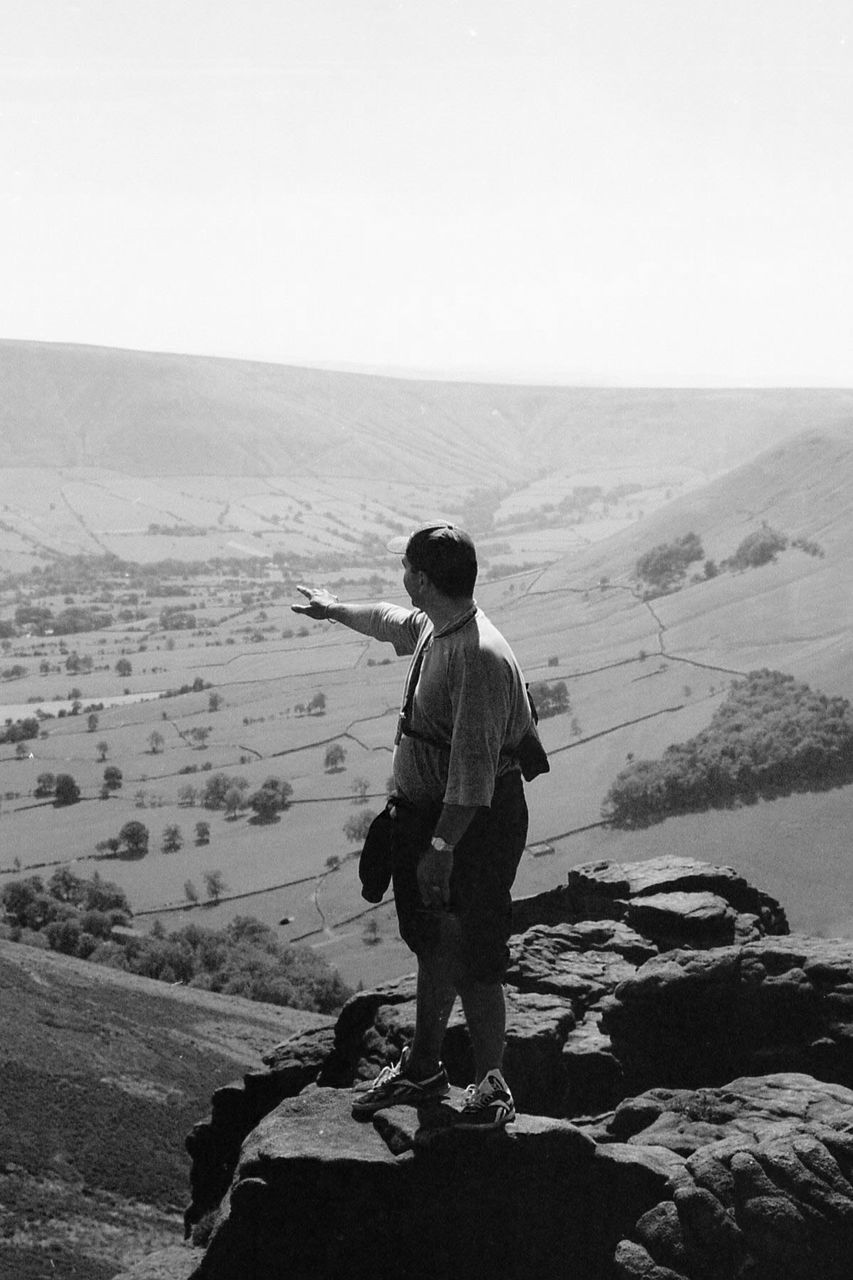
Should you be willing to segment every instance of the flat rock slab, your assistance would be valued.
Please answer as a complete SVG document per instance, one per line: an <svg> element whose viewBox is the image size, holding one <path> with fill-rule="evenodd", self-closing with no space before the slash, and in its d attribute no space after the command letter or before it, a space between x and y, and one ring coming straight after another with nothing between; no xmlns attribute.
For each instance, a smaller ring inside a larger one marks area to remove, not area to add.
<svg viewBox="0 0 853 1280"><path fill-rule="evenodd" d="M451 1132L444 1108L394 1108L364 1123L352 1120L350 1090L313 1088L285 1102L263 1120L244 1145L231 1189L198 1275L209 1280L315 1280L319 1276L384 1275L423 1280L462 1275L478 1280L535 1275L548 1280L564 1280L566 1256L576 1257L579 1277L595 1275L587 1260L591 1249L599 1257L602 1242L590 1234L586 1212L566 1212L567 1198L579 1206L590 1198L594 1141L566 1121L523 1116L505 1130L489 1133Z"/></svg>
<svg viewBox="0 0 853 1280"><path fill-rule="evenodd" d="M565 899L565 908L574 912L576 917L628 919L630 907L641 899L659 894L710 893L721 899L736 913L755 917L757 930L762 933L783 934L789 931L784 911L776 900L752 886L732 868L704 863L690 858L666 855L634 863L622 864L610 861L600 861L582 865L569 871Z"/></svg>

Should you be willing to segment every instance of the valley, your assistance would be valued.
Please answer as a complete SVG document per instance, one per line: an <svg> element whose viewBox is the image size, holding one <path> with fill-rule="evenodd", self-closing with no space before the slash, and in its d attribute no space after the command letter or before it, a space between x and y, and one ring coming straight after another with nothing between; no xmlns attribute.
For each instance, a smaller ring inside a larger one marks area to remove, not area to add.
<svg viewBox="0 0 853 1280"><path fill-rule="evenodd" d="M850 626L853 451L849 392L628 392L425 383L139 353L4 343L0 349L7 399L3 424L6 465L0 468L0 547L3 556L1 717L38 717L37 738L0 745L0 882L64 865L87 877L97 870L126 890L138 929L201 922L215 928L247 913L322 954L352 986L398 975L411 966L388 903L369 909L359 896L355 826L384 803L405 661L358 635L292 614L297 582L323 582L344 599L402 599L399 566L384 544L428 515L455 519L473 531L480 555L479 603L509 637L531 682L566 682L569 709L541 724L553 771L530 787L531 847L516 882L519 895L551 886L584 860L683 849L728 848L728 861L780 892L799 927L846 932L845 888L853 872L825 884L814 863L842 846L849 813L848 790L678 818L630 835L601 826L601 800L627 759L652 757L703 730L734 678L763 665L781 669L829 694L850 694L853 659ZM730 557L743 537L766 524L820 546L820 557L790 546L772 562L744 572L694 573L674 592L645 599L634 574L641 554L693 531L715 565ZM245 800L271 776L293 788L288 806L271 821L260 821ZM130 821L146 826L146 857L105 856L105 846ZM219 773L244 793L229 810L204 808L204 784ZM43 773L72 775L81 798L68 806L36 792ZM255 475L228 453L237 440L253 449ZM219 897L206 901L203 886L210 871L222 877ZM104 770L120 769L121 786L105 788ZM165 831L176 828L178 848L162 853ZM172 429L168 451L151 423ZM54 404L68 400L60 427Z"/></svg>

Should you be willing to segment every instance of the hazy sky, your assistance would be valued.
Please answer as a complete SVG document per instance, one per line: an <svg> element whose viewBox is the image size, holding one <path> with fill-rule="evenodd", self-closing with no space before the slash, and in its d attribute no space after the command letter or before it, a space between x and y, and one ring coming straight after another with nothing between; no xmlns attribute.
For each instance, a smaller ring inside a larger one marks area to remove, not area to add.
<svg viewBox="0 0 853 1280"><path fill-rule="evenodd" d="M558 382L853 385L853 5L845 0L4 0L0 14L0 233L3 249L0 336L235 356L289 363L326 363Z"/></svg>

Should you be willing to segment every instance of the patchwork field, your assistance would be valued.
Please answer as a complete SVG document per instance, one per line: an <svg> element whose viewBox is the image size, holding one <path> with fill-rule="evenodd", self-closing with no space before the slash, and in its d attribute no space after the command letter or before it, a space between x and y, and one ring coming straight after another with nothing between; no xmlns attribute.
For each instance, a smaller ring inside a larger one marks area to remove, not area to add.
<svg viewBox="0 0 853 1280"><path fill-rule="evenodd" d="M65 862L87 876L96 869L125 888L142 929L158 920L171 929L191 919L216 927L244 913L280 928L280 936L318 949L351 985L393 975L410 966L388 907L368 909L359 896L355 844L343 834L348 820L384 804L396 712L406 664L381 646L329 623L308 624L291 612L292 586L269 572L226 586L191 580L186 598L168 596L168 603L197 605L197 629L169 632L155 625L161 600L139 600L146 619L85 635L18 639L7 654L28 672L6 685L21 709L53 706L56 695L76 684L78 712L67 698L20 760L11 746L0 748L0 877ZM761 804L747 810L682 817L629 836L597 828L604 793L629 757L653 757L704 728L736 674L760 665L775 665L832 693L849 690L853 659L844 603L851 585L846 559L828 555L818 561L794 552L752 573L720 576L648 604L616 579L556 587L553 568L484 583L477 598L510 638L531 680L566 681L571 710L541 723L553 771L530 787L531 845L548 844L555 852L524 858L516 889L523 895L562 881L569 866L596 857L635 858L670 850L730 862L784 899L794 926L845 934L852 926L842 902L853 885L853 872L839 855L851 817L849 791ZM293 787L292 803L275 821L259 822L245 807L232 816L201 807L200 790L218 771L246 782L248 794L273 775ZM96 847L133 819L146 824L151 840L146 858L96 860ZM81 802L63 808L33 795L40 773L70 772L81 788ZM221 871L226 889L216 905L190 905L186 882L201 892L207 871ZM197 690L90 710L111 697L177 690L202 680ZM122 788L100 799L103 770L112 763L122 770ZM64 669L71 647L78 657L92 655L92 672L72 675ZM174 853L159 852L169 825L178 825L184 844ZM346 752L341 765L328 767L325 753L336 743ZM209 822L209 841L198 845L194 832L197 821ZM131 661L132 674L119 678L114 671L121 655ZM322 709L305 710L320 694Z"/></svg>

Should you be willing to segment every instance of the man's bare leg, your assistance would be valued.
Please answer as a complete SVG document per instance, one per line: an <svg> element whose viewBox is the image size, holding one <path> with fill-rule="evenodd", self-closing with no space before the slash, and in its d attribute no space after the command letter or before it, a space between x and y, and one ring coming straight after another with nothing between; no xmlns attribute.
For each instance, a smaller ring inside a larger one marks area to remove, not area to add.
<svg viewBox="0 0 853 1280"><path fill-rule="evenodd" d="M471 1041L474 1058L476 1083L481 1082L490 1070L502 1070L506 1028L506 1010L503 984L499 982L472 982L460 983L459 991Z"/></svg>
<svg viewBox="0 0 853 1280"><path fill-rule="evenodd" d="M439 940L435 950L418 958L416 1014L416 1025L409 1058L409 1070L413 1079L423 1079L438 1071L444 1037L457 992L459 928L455 917L446 914L439 917Z"/></svg>

